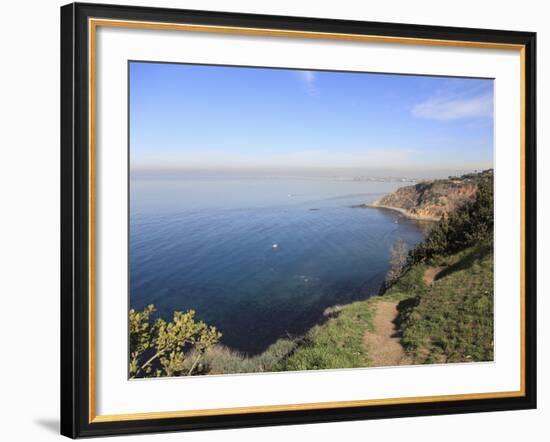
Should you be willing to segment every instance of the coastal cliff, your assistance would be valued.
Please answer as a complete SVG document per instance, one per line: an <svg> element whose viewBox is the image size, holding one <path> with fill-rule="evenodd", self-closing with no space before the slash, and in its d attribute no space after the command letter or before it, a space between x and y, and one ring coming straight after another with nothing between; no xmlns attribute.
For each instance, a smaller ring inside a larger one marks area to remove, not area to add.
<svg viewBox="0 0 550 442"><path fill-rule="evenodd" d="M371 204L365 206L370 207L396 210L410 218L438 221L468 202L474 200L480 182L493 179L493 168L482 172L466 174L459 177L453 177L421 182L414 185L402 187Z"/></svg>

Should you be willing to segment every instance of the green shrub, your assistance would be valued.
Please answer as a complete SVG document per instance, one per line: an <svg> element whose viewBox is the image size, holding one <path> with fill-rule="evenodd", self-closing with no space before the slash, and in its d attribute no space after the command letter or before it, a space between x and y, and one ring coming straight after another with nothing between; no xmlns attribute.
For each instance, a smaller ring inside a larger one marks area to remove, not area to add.
<svg viewBox="0 0 550 442"><path fill-rule="evenodd" d="M215 327L209 326L201 321L195 321L195 312L191 310L184 312L174 312L172 322L167 322L161 318L157 318L154 322L150 322L156 310L154 305L150 305L140 312L131 309L129 313L130 357L129 370L130 378L143 377L149 377L191 375L203 354L219 340L221 334ZM190 348L194 351L191 364L189 365Z"/></svg>
<svg viewBox="0 0 550 442"><path fill-rule="evenodd" d="M455 253L480 242L492 241L494 219L493 194L493 173L484 175L484 178L479 180L476 198L462 206L437 223L423 242L417 245L410 253L412 263L428 260L437 255L446 255Z"/></svg>
<svg viewBox="0 0 550 442"><path fill-rule="evenodd" d="M196 374L230 374L279 371L281 362L286 357L294 351L297 346L297 341L289 339L279 339L260 354L250 357L229 348L223 345L216 345L208 349L202 357L199 364L196 369ZM193 360L192 355L188 360Z"/></svg>

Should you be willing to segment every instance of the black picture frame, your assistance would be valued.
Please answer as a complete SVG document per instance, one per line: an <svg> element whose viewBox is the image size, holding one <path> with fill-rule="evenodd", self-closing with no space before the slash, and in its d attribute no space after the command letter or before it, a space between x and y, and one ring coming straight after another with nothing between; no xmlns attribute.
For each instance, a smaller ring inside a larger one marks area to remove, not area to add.
<svg viewBox="0 0 550 442"><path fill-rule="evenodd" d="M73 438L138 433L229 428L433 415L536 408L536 33L523 32L309 18L157 8L74 3L61 7L61 389L61 434ZM89 263L90 249L88 232L90 223L89 202L90 195L89 176L89 86L88 82L89 38L88 18L96 18L167 23L178 23L249 28L349 34L452 41L522 45L524 52L524 236L525 245L524 262L525 321L524 346L524 396L348 407L328 408L313 410L282 411L191 417L176 417L96 422L90 419L90 347Z"/></svg>

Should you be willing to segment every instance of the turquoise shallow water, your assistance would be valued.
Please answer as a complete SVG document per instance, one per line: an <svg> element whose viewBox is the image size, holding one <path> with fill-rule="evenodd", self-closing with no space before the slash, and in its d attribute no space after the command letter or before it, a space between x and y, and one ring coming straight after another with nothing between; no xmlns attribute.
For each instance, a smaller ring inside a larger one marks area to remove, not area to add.
<svg viewBox="0 0 550 442"><path fill-rule="evenodd" d="M383 194L394 190L402 184L358 181L330 178L285 178L194 176L168 179L136 178L130 180L130 306L138 309L154 302L162 315L169 317L174 310L195 309L198 317L220 329L223 333L222 342L232 348L251 354L261 352L278 338L302 334L320 319L325 307L367 298L376 293L388 268L389 250L395 240L402 239L410 246L423 239L423 226L396 213L374 209L353 209L350 205L371 202Z"/></svg>

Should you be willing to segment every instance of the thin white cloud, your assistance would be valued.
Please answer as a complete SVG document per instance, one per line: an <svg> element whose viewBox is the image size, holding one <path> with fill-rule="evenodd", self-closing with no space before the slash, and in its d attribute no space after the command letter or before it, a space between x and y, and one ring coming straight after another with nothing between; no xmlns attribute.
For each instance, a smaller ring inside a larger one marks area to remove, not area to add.
<svg viewBox="0 0 550 442"><path fill-rule="evenodd" d="M305 86L306 91L310 96L315 97L319 96L319 90L317 84L316 77L316 73L312 71L307 71L297 71L298 75L303 82Z"/></svg>
<svg viewBox="0 0 550 442"><path fill-rule="evenodd" d="M493 116L493 95L489 93L473 97L465 98L453 96L449 97L433 97L413 107L412 112L413 116L418 118L431 119L446 121L467 118L489 118Z"/></svg>

